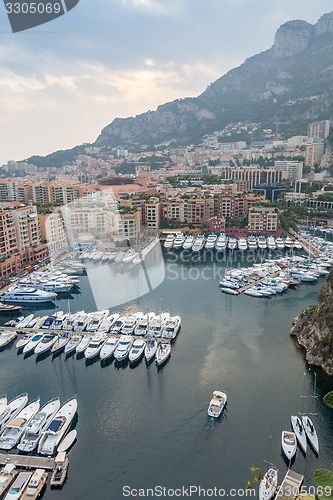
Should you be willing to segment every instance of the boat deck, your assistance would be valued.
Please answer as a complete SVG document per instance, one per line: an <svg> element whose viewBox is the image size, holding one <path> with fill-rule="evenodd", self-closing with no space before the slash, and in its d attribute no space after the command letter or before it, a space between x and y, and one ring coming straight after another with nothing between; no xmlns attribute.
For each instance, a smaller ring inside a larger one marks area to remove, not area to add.
<svg viewBox="0 0 333 500"><path fill-rule="evenodd" d="M53 470L55 465L54 458L42 457L33 456L27 455L19 455L0 453L0 464L5 465L9 463L13 463L18 467L29 469L35 469L42 468L48 470Z"/></svg>
<svg viewBox="0 0 333 500"><path fill-rule="evenodd" d="M300 487L303 481L304 476L289 469L288 469L284 478L277 492L275 499L282 499L286 497L294 497L299 493Z"/></svg>

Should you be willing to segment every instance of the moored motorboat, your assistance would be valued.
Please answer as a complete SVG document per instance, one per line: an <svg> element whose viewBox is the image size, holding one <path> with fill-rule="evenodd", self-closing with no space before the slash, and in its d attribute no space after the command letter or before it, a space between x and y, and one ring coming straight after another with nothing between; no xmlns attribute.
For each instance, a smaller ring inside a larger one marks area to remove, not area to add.
<svg viewBox="0 0 333 500"><path fill-rule="evenodd" d="M149 322L149 325L147 329L147 332L146 336L148 337L152 337L157 338L161 337L163 329L164 329L166 323L169 319L170 318L170 314L168 312L164 312L157 315Z"/></svg>
<svg viewBox="0 0 333 500"><path fill-rule="evenodd" d="M54 463L55 461L55 465L51 475L50 486L53 487L60 487L64 484L66 477L69 464L69 461L66 455L66 452L59 452L55 458Z"/></svg>
<svg viewBox="0 0 333 500"><path fill-rule="evenodd" d="M305 431L303 427L301 419L297 416L291 416L291 422L292 428L295 434L296 434L297 440L302 450L303 450L305 454L307 450L307 443Z"/></svg>
<svg viewBox="0 0 333 500"><path fill-rule="evenodd" d="M0 349L5 347L11 343L16 337L17 335L16 331L13 331L5 330L0 332Z"/></svg>
<svg viewBox="0 0 333 500"><path fill-rule="evenodd" d="M62 335L58 335L58 337L54 343L51 348L51 353L54 353L52 354L59 352L63 349L65 348L65 347L68 343L70 339L70 335L68 332L64 332Z"/></svg>
<svg viewBox="0 0 333 500"><path fill-rule="evenodd" d="M27 354L35 350L36 346L41 342L44 336L43 334L35 334L37 335L33 335L33 336L29 342L24 346L23 350L23 354Z"/></svg>
<svg viewBox="0 0 333 500"><path fill-rule="evenodd" d="M17 476L16 465L12 463L9 463L5 465L5 466L0 472L0 498L3 498L3 495L7 490L13 482L16 476Z"/></svg>
<svg viewBox="0 0 333 500"><path fill-rule="evenodd" d="M24 490L22 495L20 496L20 500L34 500L38 498L41 494L44 487L46 483L48 474L44 469L36 469L29 480Z"/></svg>
<svg viewBox="0 0 333 500"><path fill-rule="evenodd" d="M173 316L168 318L162 331L162 338L166 338L172 340L176 337L180 329L181 325L181 320L180 316Z"/></svg>
<svg viewBox="0 0 333 500"><path fill-rule="evenodd" d="M297 447L297 442L295 433L290 431L282 431L282 440L281 438L282 449L286 457L290 460L293 458L296 453Z"/></svg>
<svg viewBox="0 0 333 500"><path fill-rule="evenodd" d="M20 472L16 477L9 490L4 500L16 500L20 499L27 484L32 474L31 472Z"/></svg>
<svg viewBox="0 0 333 500"><path fill-rule="evenodd" d="M237 289L226 287L222 287L220 288L221 292L232 295L239 295L239 293Z"/></svg>
<svg viewBox="0 0 333 500"><path fill-rule="evenodd" d="M75 441L77 437L77 431L74 429L65 436L65 437L61 442L58 447L58 452L65 452L72 446Z"/></svg>
<svg viewBox="0 0 333 500"><path fill-rule="evenodd" d="M72 335L68 343L66 344L65 349L64 351L66 355L68 355L75 351L82 339L82 335L80 334L76 334Z"/></svg>
<svg viewBox="0 0 333 500"><path fill-rule="evenodd" d="M38 399L31 403L24 408L13 418L8 421L1 434L0 439L0 449L9 450L13 448L18 443L22 436L27 426L33 417L38 411L40 406L40 400Z"/></svg>
<svg viewBox="0 0 333 500"><path fill-rule="evenodd" d="M76 413L77 409L77 402L76 398L73 398L68 401L60 408L55 416L50 423L47 429L43 433L39 442L38 447L38 453L44 455L53 455L56 451L59 444L66 433Z"/></svg>
<svg viewBox="0 0 333 500"><path fill-rule="evenodd" d="M104 360L109 358L113 355L118 343L118 338L115 336L110 336L106 341L102 347L100 352L100 356L101 360Z"/></svg>
<svg viewBox="0 0 333 500"><path fill-rule="evenodd" d="M274 467L270 467L261 480L259 484L259 500L269 500L274 497L277 489L278 479L278 470Z"/></svg>
<svg viewBox="0 0 333 500"><path fill-rule="evenodd" d="M86 359L92 359L98 355L106 339L105 335L101 334L98 334L91 338L91 339L87 347L84 352L84 355Z"/></svg>
<svg viewBox="0 0 333 500"><path fill-rule="evenodd" d="M56 342L57 338L56 334L52 333L43 336L42 340L37 344L34 351L36 355L43 354L49 351L55 342Z"/></svg>
<svg viewBox="0 0 333 500"><path fill-rule="evenodd" d="M23 347L27 345L30 342L34 335L35 334L31 333L23 336L17 341L15 345L17 349L23 349Z"/></svg>
<svg viewBox="0 0 333 500"><path fill-rule="evenodd" d="M58 411L60 407L60 398L54 398L43 406L34 416L28 424L22 437L20 442L17 447L20 451L25 452L32 452L37 446L39 440L42 434L46 429L55 415Z"/></svg>
<svg viewBox="0 0 333 500"><path fill-rule="evenodd" d="M213 393L212 399L210 401L207 412L209 417L210 416L216 418L218 418L221 414L227 402L227 396L225 392L216 390Z"/></svg>
<svg viewBox="0 0 333 500"><path fill-rule="evenodd" d="M170 233L167 237L165 241L163 247L164 245L164 248L168 249L172 247L173 245L173 244L175 237L174 235Z"/></svg>
<svg viewBox="0 0 333 500"><path fill-rule="evenodd" d="M146 341L140 338L139 339L135 339L130 349L128 357L129 357L129 361L132 363L138 362L141 358L143 356L146 344Z"/></svg>
<svg viewBox="0 0 333 500"><path fill-rule="evenodd" d="M148 312L150 313L145 314L140 318L139 319L134 329L134 334L138 336L142 335L142 336L146 335L150 322L152 321L156 314L152 312Z"/></svg>
<svg viewBox="0 0 333 500"><path fill-rule="evenodd" d="M306 434L306 436L308 440L314 451L318 454L319 452L319 442L316 430L312 420L311 420L309 416L303 414L302 419L302 424Z"/></svg>
<svg viewBox="0 0 333 500"><path fill-rule="evenodd" d="M121 336L114 352L114 358L118 361L122 361L127 358L128 355L133 341L133 337L129 335L121 335Z"/></svg>
<svg viewBox="0 0 333 500"><path fill-rule="evenodd" d="M156 354L156 353L158 346L158 341L155 339L148 339L145 348L145 353L144 351L145 358L148 364L151 361Z"/></svg>
<svg viewBox="0 0 333 500"><path fill-rule="evenodd" d="M2 413L0 415L0 431L2 431L6 424L9 420L15 418L18 413L22 410L27 403L28 399L28 393L24 393L19 396L18 396L8 403L6 407L2 409Z"/></svg>
<svg viewBox="0 0 333 500"><path fill-rule="evenodd" d="M159 342L156 353L155 358L155 359L157 366L161 366L162 365L167 361L171 354L171 346L170 342Z"/></svg>
<svg viewBox="0 0 333 500"><path fill-rule="evenodd" d="M76 350L77 354L82 354L88 346L90 342L91 338L92 337L88 335L84 335L81 340L79 344L77 345Z"/></svg>

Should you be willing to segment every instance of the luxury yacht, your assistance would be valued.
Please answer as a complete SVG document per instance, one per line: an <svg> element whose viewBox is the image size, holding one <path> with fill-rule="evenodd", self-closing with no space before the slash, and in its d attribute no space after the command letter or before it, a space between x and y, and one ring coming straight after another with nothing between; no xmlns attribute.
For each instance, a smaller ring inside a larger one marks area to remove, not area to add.
<svg viewBox="0 0 333 500"><path fill-rule="evenodd" d="M55 416L50 423L47 429L43 433L39 442L38 447L38 453L40 454L49 456L54 454L59 444L66 433L76 413L77 409L77 400L74 398L68 401L60 408Z"/></svg>
<svg viewBox="0 0 333 500"><path fill-rule="evenodd" d="M191 249L194 243L194 237L192 235L188 235L185 240L182 246L182 247L184 250L188 250Z"/></svg>
<svg viewBox="0 0 333 500"><path fill-rule="evenodd" d="M172 247L173 245L173 244L175 237L173 234L168 234L168 235L164 243L164 248L168 249Z"/></svg>
<svg viewBox="0 0 333 500"><path fill-rule="evenodd" d="M25 393L15 398L3 408L2 409L0 416L0 431L2 431L6 424L9 420L15 418L18 413L22 410L27 403L28 399L28 397L27 393Z"/></svg>
<svg viewBox="0 0 333 500"><path fill-rule="evenodd" d="M248 248L248 244L246 238L242 237L240 237L238 241L238 247L240 251L246 251Z"/></svg>
<svg viewBox="0 0 333 500"><path fill-rule="evenodd" d="M117 361L121 361L127 358L128 355L133 341L133 337L129 335L121 335L117 346L114 352L114 357Z"/></svg>
<svg viewBox="0 0 333 500"><path fill-rule="evenodd" d="M227 246L227 238L225 234L223 233L221 233L217 239L215 243L215 248L217 252L225 251L225 250Z"/></svg>
<svg viewBox="0 0 333 500"><path fill-rule="evenodd" d="M182 248L183 244L185 240L185 235L184 237L183 233L179 232L180 233L177 233L173 243L173 247L174 249L178 249Z"/></svg>
<svg viewBox="0 0 333 500"><path fill-rule="evenodd" d="M31 403L20 411L16 416L16 417L9 420L4 428L0 437L0 449L9 450L13 448L18 443L22 436L27 426L33 417L38 411L40 406L40 400L38 399Z"/></svg>
<svg viewBox="0 0 333 500"><path fill-rule="evenodd" d="M202 235L198 235L195 240L192 247L192 252L199 252L203 249L205 241L205 237Z"/></svg>
<svg viewBox="0 0 333 500"><path fill-rule="evenodd" d="M38 290L33 287L23 289L19 287L11 287L2 295L1 300L3 303L10 302L16 302L37 304L40 303L49 302L56 298L56 293L52 292L47 292L42 290Z"/></svg>
<svg viewBox="0 0 333 500"><path fill-rule="evenodd" d="M230 236L228 240L227 247L229 250L233 250L237 249L237 240L234 236Z"/></svg>
<svg viewBox="0 0 333 500"><path fill-rule="evenodd" d="M210 249L211 250L215 248L215 244L217 240L217 235L214 233L210 233L212 234L209 234L205 243L205 249L208 250Z"/></svg>
<svg viewBox="0 0 333 500"><path fill-rule="evenodd" d="M162 338L166 338L172 340L176 337L180 329L181 324L181 320L180 316L174 316L169 318L166 322L164 327L162 331Z"/></svg>
<svg viewBox="0 0 333 500"><path fill-rule="evenodd" d="M102 347L100 351L100 356L101 360L104 360L109 358L113 355L118 343L118 338L115 336L110 336L106 341Z"/></svg>
<svg viewBox="0 0 333 500"><path fill-rule="evenodd" d="M99 354L100 351L102 347L106 340L106 339L105 335L101 334L96 334L90 341L87 347L84 352L84 355L86 359L92 359Z"/></svg>

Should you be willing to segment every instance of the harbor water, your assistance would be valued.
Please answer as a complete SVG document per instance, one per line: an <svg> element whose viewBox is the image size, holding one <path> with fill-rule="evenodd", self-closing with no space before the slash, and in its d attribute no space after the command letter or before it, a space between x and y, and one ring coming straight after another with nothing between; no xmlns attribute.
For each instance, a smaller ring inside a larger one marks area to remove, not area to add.
<svg viewBox="0 0 333 500"><path fill-rule="evenodd" d="M81 293L56 300L57 309L72 312L84 309L88 312L107 306L113 312L153 311L166 310L182 318L181 330L173 345L171 359L159 370L153 362L148 367L144 361L134 368L111 361L102 365L99 359L89 363L83 358L49 355L39 360L35 355L24 358L13 345L0 353L0 393L10 398L27 391L31 400L40 395L42 404L55 396L60 396L62 401L77 394L78 414L75 424L78 434L77 442L69 453L70 464L67 481L61 491L46 489L44 499L61 498L65 500L106 498L117 499L125 498L129 488L138 489L161 487L172 489L194 486L210 489L243 490L252 478L250 466L266 470L268 460L278 467L280 482L288 467L281 450L281 431L290 429L290 416L304 412L317 413L313 418L319 436L320 452L318 458L309 447L305 457L299 449L291 469L303 475L305 488L314 485L313 473L317 467L332 467L333 431L333 411L323 405L323 396L333 388L333 381L318 370L314 399L314 371L306 365L304 352L298 348L289 334L292 318L308 305L315 303L324 280L320 278L316 284L305 284L269 299L226 295L219 291L219 277L228 263L203 257L177 258L174 253L165 254L162 261L158 249L147 256L146 267L111 264L90 264L88 275L81 277ZM206 415L213 390L224 390L228 396L228 402L221 418L214 420ZM23 313L52 314L55 306L46 307L38 309L24 309ZM239 258L233 265L248 265ZM200 498L194 492L191 498Z"/></svg>

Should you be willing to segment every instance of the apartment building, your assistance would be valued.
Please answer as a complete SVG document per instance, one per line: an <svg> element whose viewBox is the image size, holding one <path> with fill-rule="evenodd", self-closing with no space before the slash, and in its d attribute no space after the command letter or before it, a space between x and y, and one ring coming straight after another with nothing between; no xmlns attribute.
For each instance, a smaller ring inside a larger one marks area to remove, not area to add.
<svg viewBox="0 0 333 500"><path fill-rule="evenodd" d="M252 234L264 233L273 235L278 233L279 227L279 213L277 209L272 207L254 207L249 210L248 219L248 231Z"/></svg>
<svg viewBox="0 0 333 500"><path fill-rule="evenodd" d="M240 181L247 182L250 190L252 190L254 186L265 183L275 183L280 182L283 178L282 171L272 168L268 169L247 167L240 168L230 167L223 167L221 168L209 169L210 173L213 173L219 175L224 179L229 180L235 180Z"/></svg>
<svg viewBox="0 0 333 500"><path fill-rule="evenodd" d="M162 202L162 219L165 220L179 222L184 222L184 204L183 200L178 198L168 199Z"/></svg>
<svg viewBox="0 0 333 500"><path fill-rule="evenodd" d="M3 258L10 254L17 249L17 241L15 227L12 212L12 210L6 210L0 212L0 258Z"/></svg>
<svg viewBox="0 0 333 500"><path fill-rule="evenodd" d="M37 212L36 206L30 206L22 207L12 211L13 222L15 227L16 234L17 240L17 247L19 251L23 250L39 245L41 242L41 235Z"/></svg>
<svg viewBox="0 0 333 500"><path fill-rule="evenodd" d="M313 169L316 165L320 165L322 157L324 153L324 144L322 143L317 143L319 142L311 144L306 145L305 150L305 164Z"/></svg>
<svg viewBox="0 0 333 500"><path fill-rule="evenodd" d="M314 142L319 142L324 141L329 134L331 124L330 120L321 120L321 121L310 123L308 126L308 136L312 138L313 138Z"/></svg>
<svg viewBox="0 0 333 500"><path fill-rule="evenodd" d="M142 224L148 228L146 229L152 230L156 230L160 228L161 219L162 211L162 205L158 198L153 197L144 203L142 207Z"/></svg>
<svg viewBox="0 0 333 500"><path fill-rule="evenodd" d="M39 214L38 218L40 226L41 234L42 241L46 241L49 250L49 254L55 253L63 250L67 248L68 244L66 231L64 219L61 212L54 212L50 214Z"/></svg>
<svg viewBox="0 0 333 500"><path fill-rule="evenodd" d="M274 166L277 171L286 172L287 176L287 178L291 179L298 180L302 179L303 175L303 162L301 161L278 160L275 160L274 165Z"/></svg>
<svg viewBox="0 0 333 500"><path fill-rule="evenodd" d="M123 209L120 207L119 211L108 211L105 216L106 234L110 237L121 240L128 239L136 239L139 237L141 229L141 222L140 211L136 209L128 210Z"/></svg>

